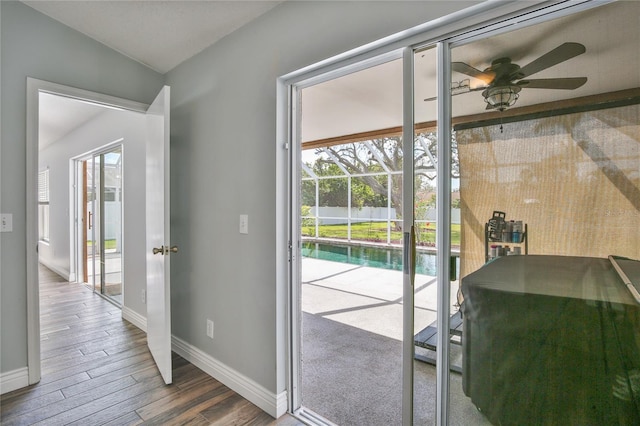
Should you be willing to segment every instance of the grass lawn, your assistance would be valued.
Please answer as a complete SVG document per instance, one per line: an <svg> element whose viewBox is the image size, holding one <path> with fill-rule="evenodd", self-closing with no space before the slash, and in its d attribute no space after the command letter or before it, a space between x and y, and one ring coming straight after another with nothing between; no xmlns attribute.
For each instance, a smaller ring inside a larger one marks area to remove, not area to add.
<svg viewBox="0 0 640 426"><path fill-rule="evenodd" d="M365 223L355 223L351 225L351 239L364 241L383 242L387 241L387 222L367 222ZM347 239L347 224L340 224L338 225L320 225L318 229L318 237L324 238ZM417 238L418 245L435 245L435 224L431 223L418 223ZM459 246L460 242L460 224L452 224L452 245ZM398 243L402 242L402 232L394 229L392 223L391 236L391 242ZM315 226L302 226L302 236L315 237Z"/></svg>
<svg viewBox="0 0 640 426"><path fill-rule="evenodd" d="M116 240L114 239L110 239L112 240L105 240L105 250L114 249L116 248ZM93 241L89 240L87 242L87 247L91 247L92 246L92 242Z"/></svg>

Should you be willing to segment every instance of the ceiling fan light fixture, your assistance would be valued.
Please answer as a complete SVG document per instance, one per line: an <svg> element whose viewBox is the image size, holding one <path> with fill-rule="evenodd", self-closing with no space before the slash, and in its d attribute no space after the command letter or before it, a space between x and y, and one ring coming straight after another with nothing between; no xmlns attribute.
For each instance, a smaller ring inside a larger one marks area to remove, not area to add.
<svg viewBox="0 0 640 426"><path fill-rule="evenodd" d="M521 87L516 85L508 85L502 86L491 87L483 91L482 95L487 103L492 109L496 109L500 111L503 111L514 105L518 98Z"/></svg>

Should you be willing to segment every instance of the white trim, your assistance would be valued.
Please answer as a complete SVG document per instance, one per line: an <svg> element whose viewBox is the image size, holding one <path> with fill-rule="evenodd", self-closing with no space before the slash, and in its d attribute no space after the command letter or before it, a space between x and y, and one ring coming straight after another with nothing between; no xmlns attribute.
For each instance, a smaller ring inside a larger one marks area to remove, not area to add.
<svg viewBox="0 0 640 426"><path fill-rule="evenodd" d="M90 91L27 77L26 99L27 103L26 127L26 248L27 332L27 357L29 384L39 383L41 376L40 341L39 284L37 247L38 241L37 179L38 168L39 94L41 92L64 96L107 107L141 112L145 113L149 105Z"/></svg>
<svg viewBox="0 0 640 426"><path fill-rule="evenodd" d="M147 111L149 105L143 103L99 93L73 87L36 79L28 77L26 81L31 82L37 86L39 92L47 93L73 99L91 104L119 110L127 110L144 113Z"/></svg>
<svg viewBox="0 0 640 426"><path fill-rule="evenodd" d="M82 232L84 224L81 218L82 214L82 194L83 190L82 175L82 160L75 158L70 158L71 168L71 181L72 183L70 201L70 211L74 213L70 215L71 230L70 235L70 258L73 258L73 267L70 266L70 270L74 271L74 281L79 282L83 281L85 265L84 264L82 244L83 234Z"/></svg>
<svg viewBox="0 0 640 426"><path fill-rule="evenodd" d="M302 407L294 412L293 414L295 418L301 421L305 424L316 426L337 426L336 424L316 413L314 411L304 407Z"/></svg>
<svg viewBox="0 0 640 426"><path fill-rule="evenodd" d="M275 241L276 259L276 375L278 389L284 389L287 393L287 407L289 411L293 411L296 392L296 383L291 380L298 375L292 374L296 367L292 364L294 360L292 355L295 348L294 342L290 339L297 334L290 329L295 322L290 316L292 312L289 287L290 275L289 243L291 239L290 231L289 208L290 204L288 187L290 179L288 175L291 162L289 157L293 148L289 142L289 121L291 92L292 87L284 84L284 80L278 79L276 86L276 131L277 135L276 142L276 237Z"/></svg>
<svg viewBox="0 0 640 426"><path fill-rule="evenodd" d="M286 413L288 409L288 395L286 390L276 395L276 418L280 417Z"/></svg>
<svg viewBox="0 0 640 426"><path fill-rule="evenodd" d="M450 300L450 284L451 226L451 100L450 92L451 84L451 54L449 44L444 41L437 44L437 93L439 101L437 107L437 149L438 157L436 182L436 212L438 225L436 231L437 308L437 326L441 330L449 328ZM441 425L449 425L450 383L449 334L440 332L437 336L438 349L436 353L436 363L437 367L436 376L436 424Z"/></svg>
<svg viewBox="0 0 640 426"><path fill-rule="evenodd" d="M76 282L77 262L77 255L76 246L72 243L76 237L76 229L75 225L77 217L76 210L75 197L76 185L74 165L75 166L74 161L70 159L68 162L69 178L68 182L69 202L69 212L68 216L69 228L68 239L70 251L69 254L69 272L68 281L72 282Z"/></svg>
<svg viewBox="0 0 640 426"><path fill-rule="evenodd" d="M403 301L402 324L402 414L401 418L403 426L411 426L414 421L413 393L414 383L414 323L415 269L414 262L415 244L414 221L415 181L415 166L414 161L403 161L402 170L402 202L403 262L402 287ZM415 115L414 110L415 84L414 67L415 52L412 47L403 48L402 83L403 92L402 99L403 128L402 133L402 152L414 154L415 135L414 126Z"/></svg>
<svg viewBox="0 0 640 426"><path fill-rule="evenodd" d="M52 263L42 259L38 261L44 266L66 280L70 282L73 282L70 278L70 271L62 268Z"/></svg>
<svg viewBox="0 0 640 426"><path fill-rule="evenodd" d="M121 311L122 318L126 320L146 333L147 331L147 318L132 309L128 307L123 305Z"/></svg>
<svg viewBox="0 0 640 426"><path fill-rule="evenodd" d="M27 325L27 358L29 385L39 382L41 376L40 349L39 286L38 261L38 221L37 198L38 145L39 111L39 86L38 81L27 78L26 154L26 247Z"/></svg>
<svg viewBox="0 0 640 426"><path fill-rule="evenodd" d="M29 376L27 367L23 367L18 369L2 373L0 373L0 394L4 394L27 386L29 385Z"/></svg>
<svg viewBox="0 0 640 426"><path fill-rule="evenodd" d="M455 36L448 39L451 48L467 44L490 37L510 32L515 30L532 26L545 22L551 19L555 19L567 16L583 11L599 7L618 0L561 0L559 1L545 1L531 7L518 13L519 17L511 16L497 17L499 21L485 26L480 29Z"/></svg>
<svg viewBox="0 0 640 426"><path fill-rule="evenodd" d="M513 0L489 0L481 3L438 18L342 53L281 76L278 80L286 86L291 85L301 87L327 80L321 76L328 75L330 79L361 69L362 63L366 69L371 65L366 62L373 58L378 58L409 46L433 44L444 39L482 28L495 21L508 19L563 2L563 0L533 0L529 1ZM579 0L582 2L591 0Z"/></svg>
<svg viewBox="0 0 640 426"><path fill-rule="evenodd" d="M282 414L286 411L286 391L279 394L273 393L254 381L215 359L194 346L182 340L174 335L172 338L172 350L194 365L242 396L275 418Z"/></svg>

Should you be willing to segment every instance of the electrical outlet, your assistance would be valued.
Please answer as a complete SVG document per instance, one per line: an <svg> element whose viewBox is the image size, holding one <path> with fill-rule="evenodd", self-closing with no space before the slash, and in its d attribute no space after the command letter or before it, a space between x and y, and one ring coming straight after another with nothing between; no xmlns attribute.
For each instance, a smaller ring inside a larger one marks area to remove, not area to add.
<svg viewBox="0 0 640 426"><path fill-rule="evenodd" d="M212 339L214 338L214 323L212 320L208 319L207 320L207 325L206 332L208 337Z"/></svg>
<svg viewBox="0 0 640 426"><path fill-rule="evenodd" d="M143 305L144 304L146 304L146 291L144 288L141 292L141 297Z"/></svg>
<svg viewBox="0 0 640 426"><path fill-rule="evenodd" d="M12 214L11 214L4 213L0 215L0 232L11 232L13 231L12 218Z"/></svg>
<svg viewBox="0 0 640 426"><path fill-rule="evenodd" d="M244 214L242 214L241 216L240 214L239 225L239 232L242 234L248 234L248 215Z"/></svg>

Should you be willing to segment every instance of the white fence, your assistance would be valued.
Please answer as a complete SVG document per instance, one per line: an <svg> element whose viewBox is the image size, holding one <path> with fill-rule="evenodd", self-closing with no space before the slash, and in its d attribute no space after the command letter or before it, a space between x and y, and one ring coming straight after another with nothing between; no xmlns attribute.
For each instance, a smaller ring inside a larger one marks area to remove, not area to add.
<svg viewBox="0 0 640 426"><path fill-rule="evenodd" d="M398 219L394 208L388 209L384 207L363 207L361 208L351 208L351 223L361 223L361 222L394 220ZM309 216L319 218L318 225L348 224L349 210L347 207L319 207L316 215L316 208L312 206ZM416 218L416 220L424 220L432 222L436 222L436 209L428 208L424 218ZM460 224L460 209L452 209L451 214L452 223Z"/></svg>
<svg viewBox="0 0 640 426"><path fill-rule="evenodd" d="M351 223L368 222L372 220L380 221L393 220L397 218L395 208L389 209L382 207L363 207L361 208L351 208ZM319 207L316 215L316 207L311 207L310 216L319 217L319 225L348 224L349 210L347 207Z"/></svg>
<svg viewBox="0 0 640 426"><path fill-rule="evenodd" d="M122 230L122 205L120 201L105 201L105 217L104 224L105 240L116 240L116 250L119 252L121 248ZM95 227L95 236L96 240L100 241L100 229L97 216L93 216L92 222ZM87 202L87 211L93 215L93 202ZM93 238L90 231L88 235L88 241Z"/></svg>

